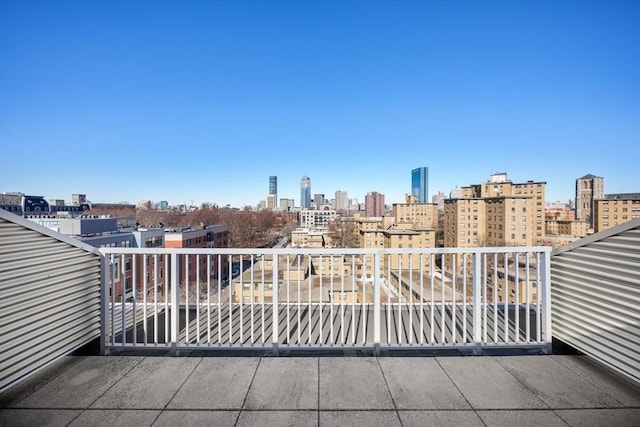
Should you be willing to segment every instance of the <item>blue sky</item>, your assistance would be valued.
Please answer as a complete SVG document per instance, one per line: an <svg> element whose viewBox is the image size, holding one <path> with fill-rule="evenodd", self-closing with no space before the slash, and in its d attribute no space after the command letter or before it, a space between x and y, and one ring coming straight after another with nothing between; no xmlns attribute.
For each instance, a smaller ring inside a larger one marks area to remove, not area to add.
<svg viewBox="0 0 640 427"><path fill-rule="evenodd" d="M299 199L300 177L309 175L313 191L331 198L338 189L361 201L369 190L383 193L387 203L402 202L411 185L411 168L429 166L429 194L486 181L491 173L506 171L513 181L547 181L547 201L573 199L575 179L589 173L605 177L605 192L640 192L640 1L44 1L0 0L0 191L17 191L70 200L72 193L84 193L94 202L161 200L178 203L256 204L268 191L268 176L278 175L278 196Z"/></svg>

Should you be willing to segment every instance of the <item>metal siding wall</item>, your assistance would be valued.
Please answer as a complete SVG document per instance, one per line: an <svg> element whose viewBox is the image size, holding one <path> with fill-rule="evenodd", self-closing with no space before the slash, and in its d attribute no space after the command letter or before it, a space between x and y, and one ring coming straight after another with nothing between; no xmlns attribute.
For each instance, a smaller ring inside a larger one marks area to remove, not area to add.
<svg viewBox="0 0 640 427"><path fill-rule="evenodd" d="M615 370L636 383L640 383L640 224L637 220L625 228L612 234L605 231L603 236L593 235L586 244L553 252L551 260L552 310L553 336L580 351Z"/></svg>
<svg viewBox="0 0 640 427"><path fill-rule="evenodd" d="M94 339L100 335L100 256L0 217L0 390L38 369Z"/></svg>

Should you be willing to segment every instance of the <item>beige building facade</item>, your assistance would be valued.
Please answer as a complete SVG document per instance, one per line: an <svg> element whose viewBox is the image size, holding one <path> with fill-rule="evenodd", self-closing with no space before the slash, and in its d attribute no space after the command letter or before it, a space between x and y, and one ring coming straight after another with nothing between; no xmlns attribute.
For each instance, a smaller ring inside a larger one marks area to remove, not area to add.
<svg viewBox="0 0 640 427"><path fill-rule="evenodd" d="M299 228L291 232L291 248L319 248L332 247L329 231L316 231L306 228Z"/></svg>
<svg viewBox="0 0 640 427"><path fill-rule="evenodd" d="M433 229L437 228L438 220L438 205L429 203L397 203L392 205L392 215L398 223L407 222L411 223L414 228L418 228Z"/></svg>
<svg viewBox="0 0 640 427"><path fill-rule="evenodd" d="M483 199L507 197L524 198L530 199L526 214L534 219L532 233L534 245L544 238L545 231L545 212L546 182L536 181L528 181L524 183L514 183L509 180L506 173L491 174L489 181L484 183L462 188L462 198L479 198ZM510 236L515 234L515 238L506 237L505 240L523 240L517 237L518 233L506 233L502 235Z"/></svg>
<svg viewBox="0 0 640 427"><path fill-rule="evenodd" d="M640 218L640 193L629 193L625 194L615 194L607 195L604 200L594 200L594 232L602 231L633 219Z"/></svg>
<svg viewBox="0 0 640 427"><path fill-rule="evenodd" d="M557 235L563 235L579 237L583 237L587 236L589 228L589 223L585 220L552 219L546 219L546 234L554 236Z"/></svg>
<svg viewBox="0 0 640 427"><path fill-rule="evenodd" d="M478 198L470 198L468 199L446 199L444 210L444 243L445 247L474 247L487 245L487 215L486 200Z"/></svg>

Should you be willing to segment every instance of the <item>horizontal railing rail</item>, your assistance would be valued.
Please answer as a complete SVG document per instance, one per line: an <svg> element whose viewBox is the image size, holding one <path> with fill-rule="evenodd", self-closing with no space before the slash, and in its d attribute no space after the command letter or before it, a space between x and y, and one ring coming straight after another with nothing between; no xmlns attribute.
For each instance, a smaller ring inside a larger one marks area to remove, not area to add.
<svg viewBox="0 0 640 427"><path fill-rule="evenodd" d="M102 349L104 353L120 348L168 349L175 352L197 349L374 349L399 349L458 348L480 353L483 349L509 347L535 347L549 352L551 342L549 261L550 249L546 247L478 248L328 249L170 249L102 248Z"/></svg>

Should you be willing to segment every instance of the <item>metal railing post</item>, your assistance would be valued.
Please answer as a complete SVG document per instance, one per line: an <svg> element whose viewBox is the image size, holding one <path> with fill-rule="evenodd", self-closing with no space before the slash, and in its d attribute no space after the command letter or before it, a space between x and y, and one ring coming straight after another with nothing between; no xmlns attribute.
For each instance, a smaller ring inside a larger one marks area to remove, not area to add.
<svg viewBox="0 0 640 427"><path fill-rule="evenodd" d="M279 300L278 296L279 292L278 286L279 280L279 267L278 263L279 257L276 252L273 256L273 264L272 268L273 272L272 278L273 282L272 287L272 306L273 318L272 345L273 347L272 352L274 356L278 356L279 330L279 310L278 308Z"/></svg>
<svg viewBox="0 0 640 427"><path fill-rule="evenodd" d="M381 318L380 308L381 294L380 296L381 279L380 260L381 254L379 251L374 254L374 270L373 274L374 296L373 312L374 318L374 329L373 333L374 345L374 355L379 357L380 353L381 330L380 324Z"/></svg>
<svg viewBox="0 0 640 427"><path fill-rule="evenodd" d="M481 266L481 252L477 250L473 252L473 267L472 290L473 294L472 298L473 304L473 335L474 349L473 351L475 355L480 355L482 350L481 347L482 327L481 292L481 277L482 273Z"/></svg>
<svg viewBox="0 0 640 427"><path fill-rule="evenodd" d="M178 256L175 252L171 254L171 312L170 316L171 322L171 340L170 344L171 348L171 353L174 355L178 355L177 345L179 309L179 265Z"/></svg>
<svg viewBox="0 0 640 427"><path fill-rule="evenodd" d="M108 294L107 289L108 285L107 274L108 259L107 255L101 252L100 254L101 270L100 306L101 313L100 318L100 354L104 356L109 355L109 349L107 349L106 344L107 331L106 330L108 322Z"/></svg>
<svg viewBox="0 0 640 427"><path fill-rule="evenodd" d="M543 301L542 338L546 345L544 351L547 354L551 354L552 350L552 333L551 310L551 270L550 266L551 258L551 248L546 248L542 254L542 272L541 276L543 281L542 287L543 291Z"/></svg>

